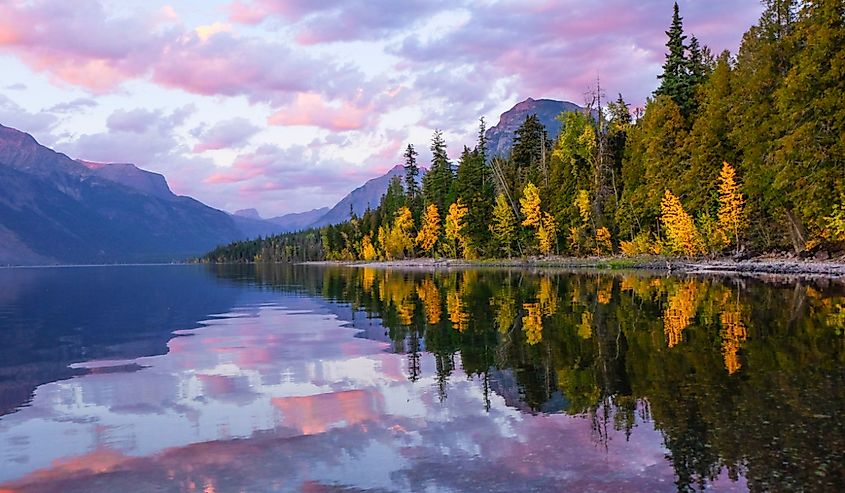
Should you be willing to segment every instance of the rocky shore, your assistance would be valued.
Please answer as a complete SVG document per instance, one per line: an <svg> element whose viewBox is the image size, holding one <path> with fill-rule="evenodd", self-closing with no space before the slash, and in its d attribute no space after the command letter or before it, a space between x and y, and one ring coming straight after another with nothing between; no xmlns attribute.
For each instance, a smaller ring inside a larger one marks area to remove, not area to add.
<svg viewBox="0 0 845 493"><path fill-rule="evenodd" d="M533 257L506 259L467 260L457 259L435 259L425 258L368 262L361 261L353 262L326 261L322 262L309 262L309 264L338 265L379 268L394 268L416 270L451 269L479 267L542 269L639 270L671 273L744 275L754 276L769 275L839 279L845 281L845 256L822 260L811 258L803 259L769 255L740 260L728 258L714 259L691 259L656 257L588 257L584 258L568 257Z"/></svg>

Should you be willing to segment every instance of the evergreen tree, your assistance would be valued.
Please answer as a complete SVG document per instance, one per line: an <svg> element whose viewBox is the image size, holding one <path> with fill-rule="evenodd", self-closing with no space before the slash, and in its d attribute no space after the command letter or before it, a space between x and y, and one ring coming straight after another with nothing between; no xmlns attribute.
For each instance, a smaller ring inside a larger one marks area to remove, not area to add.
<svg viewBox="0 0 845 493"><path fill-rule="evenodd" d="M406 197L401 178L398 176L393 176L390 181L387 190L382 198L380 208L383 217L390 218L392 219L399 209L406 205Z"/></svg>
<svg viewBox="0 0 845 493"><path fill-rule="evenodd" d="M423 194L427 202L435 204L439 210L446 210L446 206L450 203L449 199L452 186L453 176L452 166L448 159L446 152L446 145L440 130L436 130L433 136L431 145L432 157L430 170L424 175L423 182Z"/></svg>
<svg viewBox="0 0 845 493"><path fill-rule="evenodd" d="M420 173L416 160L417 153L412 144L408 144L405 152L403 155L405 159L405 163L404 167L405 171L405 191L409 201L410 202L414 201L421 193L418 182L419 173Z"/></svg>
<svg viewBox="0 0 845 493"><path fill-rule="evenodd" d="M487 150L486 123L484 117L480 118L478 137L478 143L476 149L483 163L486 165L487 161Z"/></svg>
<svg viewBox="0 0 845 493"><path fill-rule="evenodd" d="M674 2L672 24L666 34L668 38L666 45L668 49L663 67L663 73L657 77L661 80L661 84L655 92L655 96L664 95L669 96L684 111L689 110L690 98L689 63L684 42L686 38L683 29L683 19L680 15L677 2Z"/></svg>
<svg viewBox="0 0 845 493"><path fill-rule="evenodd" d="M778 114L783 133L773 146L773 160L777 167L777 173L774 177L774 191L784 196L795 217L808 232L807 242L813 243L823 234L826 224L823 218L831 214L833 205L845 191L845 101L845 4L842 0L815 0L805 2L794 24L790 45L802 47L790 61L790 67L774 96L775 104L774 113Z"/></svg>

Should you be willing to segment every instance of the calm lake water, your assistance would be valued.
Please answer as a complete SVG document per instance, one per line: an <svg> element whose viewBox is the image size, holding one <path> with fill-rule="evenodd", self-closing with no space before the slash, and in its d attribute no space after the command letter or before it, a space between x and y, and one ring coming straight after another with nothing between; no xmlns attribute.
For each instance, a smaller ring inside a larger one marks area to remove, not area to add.
<svg viewBox="0 0 845 493"><path fill-rule="evenodd" d="M841 284L811 281L768 283L746 279L479 270L427 272L326 267L282 267L143 266L24 269L0 269L0 492L300 492L407 491L433 492L606 491L843 491L845 443L845 289Z"/></svg>

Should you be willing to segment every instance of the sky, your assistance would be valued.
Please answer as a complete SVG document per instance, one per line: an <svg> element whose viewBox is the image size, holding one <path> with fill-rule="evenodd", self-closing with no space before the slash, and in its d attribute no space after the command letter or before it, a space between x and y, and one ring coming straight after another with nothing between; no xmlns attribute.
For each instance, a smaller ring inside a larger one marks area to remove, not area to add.
<svg viewBox="0 0 845 493"><path fill-rule="evenodd" d="M413 142L424 166L430 157L429 144L433 129L442 129L452 157L474 142L480 116L493 126L504 111L528 97L565 100L583 105L597 78L608 98L620 93L634 106L641 106L657 86L672 9L672 0L533 1L449 0L0 0L0 123L32 134L39 142L75 158L105 162L128 162L165 175L172 189L226 211L254 207L265 217L329 206L359 185L401 163L404 147ZM744 33L763 11L759 0L680 0L686 30L717 54L726 48L735 54Z"/></svg>

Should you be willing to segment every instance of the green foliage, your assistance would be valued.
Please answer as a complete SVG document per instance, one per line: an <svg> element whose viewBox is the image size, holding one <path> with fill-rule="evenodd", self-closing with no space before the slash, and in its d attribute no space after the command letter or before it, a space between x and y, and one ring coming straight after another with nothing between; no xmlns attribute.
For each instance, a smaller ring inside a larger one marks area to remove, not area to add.
<svg viewBox="0 0 845 493"><path fill-rule="evenodd" d="M448 209L450 194L454 177L452 167L446 152L446 146L441 130L436 130L433 136L431 145L432 157L431 166L429 170L425 175L423 179L423 188L422 192L426 202L435 204L441 211Z"/></svg>

